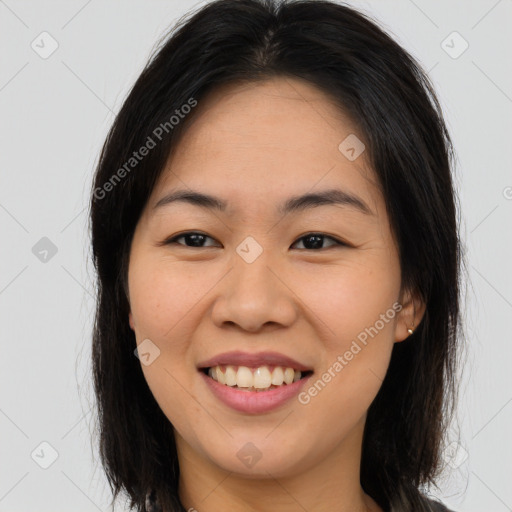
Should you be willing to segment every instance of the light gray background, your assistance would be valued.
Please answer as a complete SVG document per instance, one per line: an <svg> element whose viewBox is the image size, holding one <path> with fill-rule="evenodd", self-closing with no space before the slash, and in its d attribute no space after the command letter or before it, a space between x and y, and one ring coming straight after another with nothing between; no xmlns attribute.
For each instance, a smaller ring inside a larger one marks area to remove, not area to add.
<svg viewBox="0 0 512 512"><path fill-rule="evenodd" d="M158 38L182 15L205 2L81 0L50 2L0 0L0 174L0 225L1 229L0 304L1 353L0 371L0 511L107 511L110 496L96 453L90 376L90 337L93 314L93 277L87 228L87 203L93 169L104 137L127 92L141 70ZM512 511L512 440L511 336L508 322L512 313L512 175L511 171L512 101L511 45L512 0L472 1L381 0L350 3L374 17L429 70L445 112L458 154L457 183L462 205L462 234L467 247L469 275L466 310L467 352L459 411L461 434L454 429L448 443L460 441L457 453L445 452L447 471L436 494L457 511L474 512ZM45 30L58 42L58 49L45 60L31 48L31 42L49 50L51 40L40 41ZM35 254L31 249L45 236L57 247L56 255ZM59 456L46 470L39 466L52 462L52 449L41 442L49 443ZM464 39L470 47L455 59L444 50L457 55L464 47Z"/></svg>

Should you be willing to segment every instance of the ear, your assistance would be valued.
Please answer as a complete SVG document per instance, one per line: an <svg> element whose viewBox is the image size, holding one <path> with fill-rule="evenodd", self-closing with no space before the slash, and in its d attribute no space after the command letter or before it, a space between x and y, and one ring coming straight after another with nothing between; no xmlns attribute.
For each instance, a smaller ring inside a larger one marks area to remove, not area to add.
<svg viewBox="0 0 512 512"><path fill-rule="evenodd" d="M400 294L400 300L399 301L402 307L397 316L397 320L395 326L395 342L400 342L405 340L411 335L408 331L408 329L416 330L422 319L425 313L426 305L420 298L419 294L410 292L409 289Z"/></svg>
<svg viewBox="0 0 512 512"><path fill-rule="evenodd" d="M133 316L130 310L129 317L129 324L131 329L134 330L135 330L133 318Z"/></svg>

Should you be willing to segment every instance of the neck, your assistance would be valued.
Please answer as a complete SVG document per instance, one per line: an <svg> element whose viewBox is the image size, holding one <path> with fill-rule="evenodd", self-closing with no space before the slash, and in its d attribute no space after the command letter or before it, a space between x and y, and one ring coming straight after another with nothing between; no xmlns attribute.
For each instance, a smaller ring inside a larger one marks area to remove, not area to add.
<svg viewBox="0 0 512 512"><path fill-rule="evenodd" d="M232 512L262 512L276 509L282 512L296 512L300 510L315 512L381 512L381 508L364 492L360 484L360 467L362 440L365 417L323 460L317 460L301 471L294 469L279 475L273 475L271 470L265 470L263 475L247 476L224 470L192 449L176 431L176 441L180 465L179 496L185 509L200 512L215 512L219 510L228 510Z"/></svg>

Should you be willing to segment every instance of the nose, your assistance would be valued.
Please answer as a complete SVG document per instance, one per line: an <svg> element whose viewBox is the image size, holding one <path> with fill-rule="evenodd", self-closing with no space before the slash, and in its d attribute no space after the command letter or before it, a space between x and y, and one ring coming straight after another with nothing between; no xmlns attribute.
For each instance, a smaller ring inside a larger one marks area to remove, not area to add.
<svg viewBox="0 0 512 512"><path fill-rule="evenodd" d="M228 274L219 284L212 311L212 319L216 326L224 328L228 325L235 325L246 331L255 332L268 328L275 329L281 327L290 327L296 320L299 310L293 290L293 283L287 282L291 279L274 263L266 255L266 250L255 261L249 262L237 254L234 255L232 269Z"/></svg>

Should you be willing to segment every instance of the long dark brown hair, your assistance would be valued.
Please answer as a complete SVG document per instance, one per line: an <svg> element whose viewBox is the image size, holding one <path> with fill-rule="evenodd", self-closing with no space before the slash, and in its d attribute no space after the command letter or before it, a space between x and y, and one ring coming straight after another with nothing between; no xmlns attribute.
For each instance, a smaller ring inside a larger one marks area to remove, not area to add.
<svg viewBox="0 0 512 512"><path fill-rule="evenodd" d="M97 275L97 305L93 335L93 377L97 404L100 457L115 499L123 492L137 511L143 511L147 492L154 490L165 511L185 511L178 497L179 467L172 426L151 394L135 354L136 338L128 323L129 304L126 289L128 257L135 226L169 155L195 112L183 105L195 105L196 112L205 94L219 86L236 82L255 82L278 76L303 79L324 92L359 125L368 142L366 152L379 180L399 252L403 288L416 291L427 305L423 319L409 339L394 345L390 366L379 393L369 408L364 434L361 467L361 486L387 512L430 510L420 490L434 483L441 467L442 442L456 407L458 344L461 337L460 300L461 271L464 263L458 231L457 199L452 176L454 154L441 109L429 79L418 63L371 19L348 6L321 0L216 0L179 21L160 44L126 98L106 138L95 173L90 208L93 259ZM133 152L148 144L148 136L155 144L144 158L133 160Z"/></svg>

